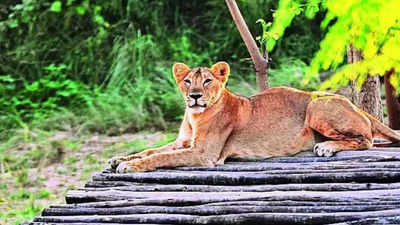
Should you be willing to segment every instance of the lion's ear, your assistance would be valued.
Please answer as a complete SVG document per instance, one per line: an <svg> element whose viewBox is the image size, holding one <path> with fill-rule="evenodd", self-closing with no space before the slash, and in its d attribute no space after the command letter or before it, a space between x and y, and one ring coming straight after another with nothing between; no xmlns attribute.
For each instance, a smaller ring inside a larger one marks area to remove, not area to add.
<svg viewBox="0 0 400 225"><path fill-rule="evenodd" d="M189 73L191 69L186 65L183 63L175 63L172 70L176 81L178 83Z"/></svg>
<svg viewBox="0 0 400 225"><path fill-rule="evenodd" d="M226 82L230 73L230 68L228 64L229 63L224 62L218 62L212 66L211 69L212 74L218 79L222 82Z"/></svg>

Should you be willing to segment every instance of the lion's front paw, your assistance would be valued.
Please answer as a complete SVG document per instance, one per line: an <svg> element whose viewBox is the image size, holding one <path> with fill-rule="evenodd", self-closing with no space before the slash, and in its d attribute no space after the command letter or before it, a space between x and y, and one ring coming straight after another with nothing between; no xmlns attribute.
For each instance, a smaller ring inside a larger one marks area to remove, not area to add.
<svg viewBox="0 0 400 225"><path fill-rule="evenodd" d="M323 157L332 157L335 152L335 148L332 147L324 143L319 143L315 145L314 148L313 152L318 156Z"/></svg>
<svg viewBox="0 0 400 225"><path fill-rule="evenodd" d="M135 168L131 165L133 163L126 161L122 162L121 162L116 169L116 173L122 173L135 172Z"/></svg>
<svg viewBox="0 0 400 225"><path fill-rule="evenodd" d="M114 157L109 160L108 163L111 169L116 169L121 162L126 161L126 157L122 157L119 156L115 157Z"/></svg>
<svg viewBox="0 0 400 225"><path fill-rule="evenodd" d="M130 161L124 161L119 164L116 170L117 173L125 173L136 172L140 172L151 171L155 169L153 168L151 168L145 165L145 163L142 163L138 160L134 160Z"/></svg>
<svg viewBox="0 0 400 225"><path fill-rule="evenodd" d="M139 153L135 154L134 154L123 157L118 156L116 157L111 158L108 162L108 165L109 163L111 169L116 169L121 162L134 160L137 159L141 159L143 156Z"/></svg>

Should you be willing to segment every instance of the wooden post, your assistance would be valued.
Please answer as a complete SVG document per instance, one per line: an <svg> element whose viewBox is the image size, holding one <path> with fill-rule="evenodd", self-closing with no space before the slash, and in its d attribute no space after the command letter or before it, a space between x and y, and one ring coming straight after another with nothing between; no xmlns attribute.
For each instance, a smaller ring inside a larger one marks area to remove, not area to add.
<svg viewBox="0 0 400 225"><path fill-rule="evenodd" d="M257 76L257 81L260 91L266 90L268 87L267 77L268 73L268 54L266 51L265 57L262 56L258 47L244 20L235 0L225 0L230 12L243 40L244 41L252 60L253 61Z"/></svg>
<svg viewBox="0 0 400 225"><path fill-rule="evenodd" d="M391 70L385 74L384 80L385 86L385 92L386 98L387 108L389 123L389 127L396 130L400 130L400 97L396 97L394 93L394 89L392 85L391 85L389 81L391 75L395 72L393 69Z"/></svg>

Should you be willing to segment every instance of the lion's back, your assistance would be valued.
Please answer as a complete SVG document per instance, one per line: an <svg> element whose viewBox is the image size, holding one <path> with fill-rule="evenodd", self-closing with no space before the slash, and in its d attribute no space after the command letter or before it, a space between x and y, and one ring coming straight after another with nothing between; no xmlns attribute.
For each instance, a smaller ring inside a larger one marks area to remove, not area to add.
<svg viewBox="0 0 400 225"><path fill-rule="evenodd" d="M283 87L271 88L265 91L250 97L249 99L250 105L246 110L250 111L247 123L234 131L227 144L227 148L232 148L239 155L247 155L250 157L259 157L264 158L274 154L283 155L287 151L292 143L294 137L300 132L303 127L305 119L307 106L311 100L311 93L291 88ZM275 151L269 151L273 149Z"/></svg>

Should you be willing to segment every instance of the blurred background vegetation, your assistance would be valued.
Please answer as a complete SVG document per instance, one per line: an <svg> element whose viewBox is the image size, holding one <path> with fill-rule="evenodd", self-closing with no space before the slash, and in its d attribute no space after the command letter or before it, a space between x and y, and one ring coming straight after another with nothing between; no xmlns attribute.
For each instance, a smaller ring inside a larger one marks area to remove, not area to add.
<svg viewBox="0 0 400 225"><path fill-rule="evenodd" d="M113 155L141 150L149 146L160 145L172 140L177 132L175 122L179 122L183 114L184 106L171 74L172 63L180 61L192 66L210 66L218 60L227 61L233 69L228 88L242 95L256 94L255 74L246 48L234 24L223 0L188 1L184 0L118 0L108 1L86 0L1 0L0 5L0 223L9 224L32 218L50 201L62 201L62 196L67 189L79 187L92 171L101 170L106 159ZM318 78L305 85L301 83L306 67L319 47L319 43L324 34L319 25L323 16L317 13L314 20L308 20L302 15L296 16L271 53L270 85L274 86L285 85L310 90L315 89L319 83ZM278 7L278 1L270 0L237 1L254 37L262 35L261 25L255 22L260 18L272 22L272 11ZM139 132L139 136L128 134Z"/></svg>
<svg viewBox="0 0 400 225"><path fill-rule="evenodd" d="M210 66L218 61L227 61L231 66L231 74L227 89L242 95L249 95L257 93L255 73L246 48L223 0L204 0L198 1L176 0L115 0L111 1L89 0L1 0L0 5L0 224L18 224L22 221L31 219L50 203L61 203L66 190L81 187L89 178L91 172L102 170L111 156L136 152L151 147L163 145L174 140L185 107L171 73L173 62L183 62L191 66ZM253 36L260 41L261 49L268 49L270 58L269 81L270 86L284 85L307 90L315 90L326 78L333 77L322 85L330 88L348 84L350 80L355 80L359 88L369 74L382 76L392 68L393 75L386 75L400 93L399 28L398 3L394 0L383 1L369 0L236 0ZM359 63L347 64L349 45L365 57Z"/></svg>
<svg viewBox="0 0 400 225"><path fill-rule="evenodd" d="M228 87L243 94L255 93L254 84L255 77L247 51L223 1L215 0L199 1L169 0L163 1L149 0L145 1L131 0L102 1L76 0L59 1L49 0L24 0L18 3L10 0L0 2L0 108L0 139L9 138L15 128L22 128L28 131L32 126L47 129L61 128L65 126L81 126L80 131L90 131L114 134L138 130L148 126L164 128L167 121L179 121L183 111L181 98L175 87L170 71L173 63L180 61L192 66L202 65L209 66L219 60L225 60L232 65L233 75ZM296 17L292 25L272 53L272 64L271 79L272 85L281 85L300 86L299 78L315 52L323 34L320 30L318 20L307 20L302 17ZM253 34L258 37L261 33L261 26L255 22L260 18L272 20L272 10L277 8L277 1L269 0L256 0L238 3ZM312 83L305 89L314 89L316 84Z"/></svg>

